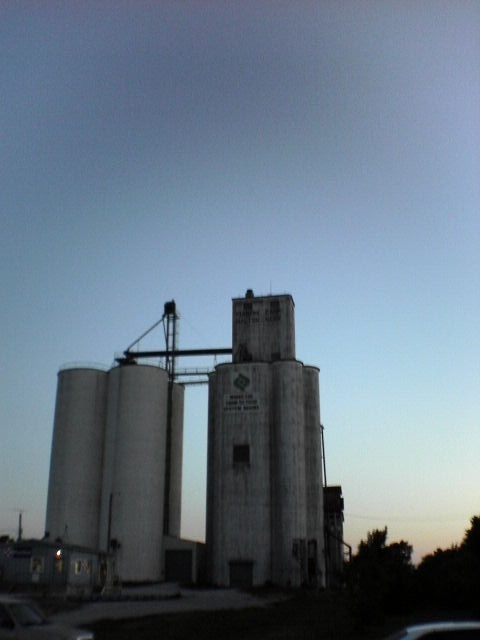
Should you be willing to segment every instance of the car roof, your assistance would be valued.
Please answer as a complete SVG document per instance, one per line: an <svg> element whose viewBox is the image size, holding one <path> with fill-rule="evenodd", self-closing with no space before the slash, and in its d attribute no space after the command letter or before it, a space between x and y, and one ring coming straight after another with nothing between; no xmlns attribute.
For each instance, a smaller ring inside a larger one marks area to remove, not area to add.
<svg viewBox="0 0 480 640"><path fill-rule="evenodd" d="M0 603L7 604L21 603L25 603L27 600L24 598L18 596L14 596L6 594L0 594Z"/></svg>
<svg viewBox="0 0 480 640"><path fill-rule="evenodd" d="M455 630L464 629L480 629L480 621L473 621L456 621L434 622L415 625L411 625L407 627L407 632L426 631Z"/></svg>

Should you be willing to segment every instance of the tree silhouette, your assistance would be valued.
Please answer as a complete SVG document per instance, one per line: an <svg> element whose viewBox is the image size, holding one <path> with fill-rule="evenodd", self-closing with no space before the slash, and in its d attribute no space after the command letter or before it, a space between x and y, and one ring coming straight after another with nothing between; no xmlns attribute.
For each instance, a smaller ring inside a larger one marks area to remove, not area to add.
<svg viewBox="0 0 480 640"><path fill-rule="evenodd" d="M388 528L368 532L366 541L361 541L357 552L353 557L347 568L347 584L354 613L361 622L372 622L381 619L385 613L392 613L405 612L410 608L412 601L412 590L414 571L411 559L413 549L407 542L403 541L387 544Z"/></svg>
<svg viewBox="0 0 480 640"><path fill-rule="evenodd" d="M480 516L473 516L470 521L471 527L466 531L461 547L462 550L466 552L479 559L480 559Z"/></svg>
<svg viewBox="0 0 480 640"><path fill-rule="evenodd" d="M480 612L480 516L473 516L470 521L471 525L466 531L461 546L455 545L445 550L439 549L423 558L417 569L416 576L418 599L422 604L444 608L469 609L476 613Z"/></svg>

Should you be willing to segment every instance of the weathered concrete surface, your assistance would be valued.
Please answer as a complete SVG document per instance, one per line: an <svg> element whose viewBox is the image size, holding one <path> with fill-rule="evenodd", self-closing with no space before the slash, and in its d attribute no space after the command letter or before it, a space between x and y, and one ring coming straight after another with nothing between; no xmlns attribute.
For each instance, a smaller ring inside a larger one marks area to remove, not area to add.
<svg viewBox="0 0 480 640"><path fill-rule="evenodd" d="M290 295L255 298L250 290L244 299L233 299L233 362L219 364L209 379L209 411L207 501L207 580L215 586L261 586L267 584L288 587L325 585L322 461L318 368L305 365L295 358L294 305Z"/></svg>

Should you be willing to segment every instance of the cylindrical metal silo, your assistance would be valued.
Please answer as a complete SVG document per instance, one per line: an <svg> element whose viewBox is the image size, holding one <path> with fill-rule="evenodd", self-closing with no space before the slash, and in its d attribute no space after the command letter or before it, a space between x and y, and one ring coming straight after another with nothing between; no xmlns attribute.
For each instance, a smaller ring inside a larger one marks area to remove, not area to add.
<svg viewBox="0 0 480 640"><path fill-rule="evenodd" d="M51 539L61 538L63 541L96 549L98 543L98 530L101 490L106 407L107 373L97 369L80 367L59 370L53 434L45 530Z"/></svg>
<svg viewBox="0 0 480 640"><path fill-rule="evenodd" d="M183 385L177 384L173 384L172 411L171 437L170 444L170 459L167 467L169 470L169 502L168 531L165 532L171 536L180 537L181 527L182 478L183 454L183 435L184 413L184 395L185 389Z"/></svg>
<svg viewBox="0 0 480 640"><path fill-rule="evenodd" d="M161 575L161 568L166 442L166 409L168 381L166 370L157 367L133 364L114 368L109 373L109 384L106 439L107 447L104 468L104 482L102 502L102 534L104 547L108 537L115 542L110 547L117 549L117 569L123 581L141 581L158 580Z"/></svg>
<svg viewBox="0 0 480 640"><path fill-rule="evenodd" d="M324 537L322 452L321 426L320 421L319 380L319 371L317 367L308 366L303 369L304 385L305 444L306 498L308 566L308 572L309 584L325 585L324 548Z"/></svg>
<svg viewBox="0 0 480 640"><path fill-rule="evenodd" d="M305 462L303 370L302 362L294 361L281 361L272 364L273 421L272 426L272 482L273 486L272 497L273 520L272 531L272 569L273 579L276 584L298 586L306 580L307 529L306 521Z"/></svg>

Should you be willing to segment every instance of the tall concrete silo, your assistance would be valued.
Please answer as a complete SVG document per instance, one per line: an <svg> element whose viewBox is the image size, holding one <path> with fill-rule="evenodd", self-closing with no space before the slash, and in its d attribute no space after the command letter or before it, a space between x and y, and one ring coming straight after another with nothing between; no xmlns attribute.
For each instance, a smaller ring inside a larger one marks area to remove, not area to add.
<svg viewBox="0 0 480 640"><path fill-rule="evenodd" d="M207 521L207 551L209 570L215 584L234 585L245 583L263 584L271 578L271 490L270 429L271 381L268 363L243 363L236 366L227 364L219 365L210 379L210 386L215 389L209 413L208 486Z"/></svg>
<svg viewBox="0 0 480 640"><path fill-rule="evenodd" d="M305 447L306 495L307 529L307 568L309 581L319 586L325 586L325 575L319 573L324 561L322 553L324 542L324 525L323 458L320 416L319 369L312 366L305 366L303 371L304 381Z"/></svg>
<svg viewBox="0 0 480 640"><path fill-rule="evenodd" d="M117 569L123 581L140 581L159 580L161 572L166 441L167 372L159 367L133 364L114 368L109 372L108 401L101 518L101 547L116 549Z"/></svg>
<svg viewBox="0 0 480 640"><path fill-rule="evenodd" d="M59 538L66 542L93 548L98 546L98 527L100 506L105 425L107 385L107 373L96 368L67 368L59 371L54 421L45 530L51 539Z"/></svg>
<svg viewBox="0 0 480 640"><path fill-rule="evenodd" d="M216 585L260 585L269 581L283 586L298 586L305 583L320 585L324 583L323 536L322 466L319 407L318 370L295 360L294 303L290 295L256 297L248 290L245 298L233 299L233 363L219 365L209 379L209 426L207 490L207 547L209 580Z"/></svg>
<svg viewBox="0 0 480 640"><path fill-rule="evenodd" d="M272 529L282 534L273 536L274 549L272 567L272 579L275 584L288 585L300 585L306 581L305 569L306 563L306 499L304 409L302 363L295 361L279 361L272 364L273 416L274 427L272 432L273 485L272 508L273 512Z"/></svg>

